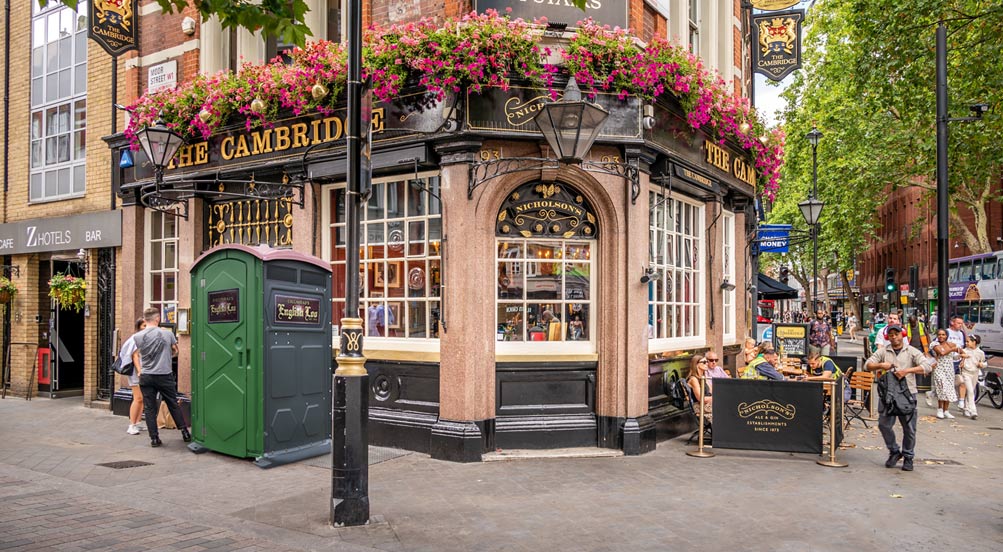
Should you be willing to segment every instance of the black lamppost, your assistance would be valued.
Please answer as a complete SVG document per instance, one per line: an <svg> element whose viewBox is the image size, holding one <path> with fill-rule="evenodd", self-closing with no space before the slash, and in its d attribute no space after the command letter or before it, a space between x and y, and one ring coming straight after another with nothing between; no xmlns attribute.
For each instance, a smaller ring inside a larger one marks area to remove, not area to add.
<svg viewBox="0 0 1003 552"><path fill-rule="evenodd" d="M144 152L153 166L155 175L155 185L158 190L163 181L163 171L173 158L179 148L184 142L182 137L168 128L162 120L158 119L153 126L146 126L137 132L137 137Z"/></svg>
<svg viewBox="0 0 1003 552"><path fill-rule="evenodd" d="M362 53L362 0L349 0L347 8L348 29L347 118L346 141L347 179L345 199L346 223L346 284L345 311L341 320L341 339L334 380L332 415L332 492L330 512L331 523L336 526L354 526L368 524L370 509L368 494L368 379L362 345L363 337L362 321L359 317L359 282L360 210L362 178L362 132L361 99L363 88L361 77Z"/></svg>
<svg viewBox="0 0 1003 552"><path fill-rule="evenodd" d="M806 222L810 228L813 244L813 277L811 294L812 298L811 310L813 314L817 308L818 242L818 223L824 203L817 199L817 149L822 133L813 125L812 130L805 135L812 148L812 193L809 199L799 203L799 207Z"/></svg>

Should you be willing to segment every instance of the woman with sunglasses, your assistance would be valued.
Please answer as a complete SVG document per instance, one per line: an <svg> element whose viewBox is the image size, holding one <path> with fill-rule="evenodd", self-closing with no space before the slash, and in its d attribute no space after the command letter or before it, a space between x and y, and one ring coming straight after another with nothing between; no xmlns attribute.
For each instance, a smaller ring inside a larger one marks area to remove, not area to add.
<svg viewBox="0 0 1003 552"><path fill-rule="evenodd" d="M936 414L937 419L953 419L954 417L949 411L950 405L957 400L954 372L953 353L961 352L955 343L948 341L948 332L944 329L938 329L937 334L937 340L930 349L936 361L936 365L931 374L932 386L938 402L938 408Z"/></svg>
<svg viewBox="0 0 1003 552"><path fill-rule="evenodd" d="M974 420L978 419L975 398L980 370L987 366L985 354L980 348L981 340L980 336L970 333L966 338L966 343L959 374L964 386L968 391L965 401L964 414Z"/></svg>
<svg viewBox="0 0 1003 552"><path fill-rule="evenodd" d="M705 412L705 416L709 417L712 408L712 381L707 375L708 362L706 358L700 355L695 355L691 358L689 370L687 377L687 383L693 392L694 402L694 409L698 409L701 400L703 401ZM702 383L700 377L708 378ZM705 395L703 391L705 385L706 391ZM695 411L699 414L699 410Z"/></svg>

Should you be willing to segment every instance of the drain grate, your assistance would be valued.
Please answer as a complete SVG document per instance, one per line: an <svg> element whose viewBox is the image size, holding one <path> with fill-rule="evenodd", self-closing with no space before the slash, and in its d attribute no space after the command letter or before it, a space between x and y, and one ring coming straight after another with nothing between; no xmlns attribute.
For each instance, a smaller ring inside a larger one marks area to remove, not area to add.
<svg viewBox="0 0 1003 552"><path fill-rule="evenodd" d="M941 465L956 465L958 466L963 465L959 462L954 460L946 459L925 459L917 458L915 463L927 463Z"/></svg>
<svg viewBox="0 0 1003 552"><path fill-rule="evenodd" d="M141 461L131 460L127 460L123 461L120 461L96 464L99 466L106 467L114 469L124 469L144 466L153 465L153 463Z"/></svg>

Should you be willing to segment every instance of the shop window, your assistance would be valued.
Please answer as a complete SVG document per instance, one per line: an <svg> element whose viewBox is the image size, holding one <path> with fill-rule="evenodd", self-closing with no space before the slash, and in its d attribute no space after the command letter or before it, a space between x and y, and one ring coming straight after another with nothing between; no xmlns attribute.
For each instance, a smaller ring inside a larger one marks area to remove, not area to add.
<svg viewBox="0 0 1003 552"><path fill-rule="evenodd" d="M595 253L596 219L591 206L572 187L558 183L528 183L513 191L502 206L496 220L496 316L494 321L499 353L589 353L594 352Z"/></svg>
<svg viewBox="0 0 1003 552"><path fill-rule="evenodd" d="M674 348L704 345L705 340L704 329L704 282L706 275L704 267L703 206L667 196L667 190L659 187L651 190L649 197L651 208L649 232L650 246L649 266L655 270L655 278L648 283L648 312L649 338L653 340L648 348L652 352Z"/></svg>
<svg viewBox="0 0 1003 552"><path fill-rule="evenodd" d="M47 201L82 196L85 190L87 43L86 28L87 2L80 1L77 12L56 2L51 2L43 9L33 2L30 101L30 158L29 201Z"/></svg>
<svg viewBox="0 0 1003 552"><path fill-rule="evenodd" d="M722 240L722 247L723 279L731 284L736 285L735 258L735 217L733 213L725 212L721 218ZM722 289L723 321L723 336L725 345L737 342L736 329L736 289Z"/></svg>
<svg viewBox="0 0 1003 552"><path fill-rule="evenodd" d="M438 340L441 313L442 262L442 210L439 200L439 176L435 173L418 174L419 181L433 193L427 192L412 183L413 177L394 177L374 180L370 197L360 210L361 221L359 286L360 290L360 312L355 315L363 319L367 348L392 348L395 341L408 339L408 348L412 350L414 340ZM323 196L323 210L328 231L324 235L324 250L333 272L333 324L339 325L342 317L346 315L344 301L346 284L345 199L345 185L326 186Z"/></svg>
<svg viewBox="0 0 1003 552"><path fill-rule="evenodd" d="M178 280L179 276L178 247L178 216L153 210L147 210L147 244L145 270L147 277L145 288L145 304L160 309L164 323L177 323L176 316L178 300Z"/></svg>

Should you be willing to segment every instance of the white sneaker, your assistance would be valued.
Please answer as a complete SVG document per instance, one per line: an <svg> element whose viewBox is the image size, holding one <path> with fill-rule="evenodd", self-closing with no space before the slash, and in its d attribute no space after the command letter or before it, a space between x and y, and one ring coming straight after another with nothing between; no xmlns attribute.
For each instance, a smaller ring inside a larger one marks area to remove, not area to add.
<svg viewBox="0 0 1003 552"><path fill-rule="evenodd" d="M949 411L945 410L944 412L943 410L944 418L951 419L955 419L955 418Z"/></svg>
<svg viewBox="0 0 1003 552"><path fill-rule="evenodd" d="M131 435L137 435L140 433L140 429L134 424L130 424L130 425L127 430L127 433Z"/></svg>
<svg viewBox="0 0 1003 552"><path fill-rule="evenodd" d="M931 391L927 391L925 394L925 400L928 407L932 407L933 406L932 395Z"/></svg>
<svg viewBox="0 0 1003 552"><path fill-rule="evenodd" d="M943 410L942 409L938 409L936 413L936 417L939 419L943 419L945 418L945 414Z"/></svg>
<svg viewBox="0 0 1003 552"><path fill-rule="evenodd" d="M147 427L143 424L142 423L139 423L135 424L136 428L140 431L147 431Z"/></svg>
<svg viewBox="0 0 1003 552"><path fill-rule="evenodd" d="M965 400L963 399L959 399L957 404L959 409L964 409L965 407Z"/></svg>

